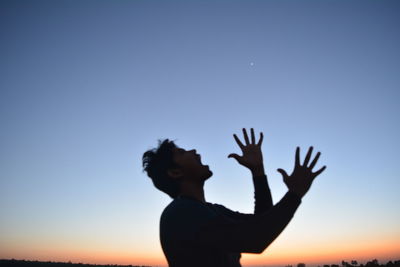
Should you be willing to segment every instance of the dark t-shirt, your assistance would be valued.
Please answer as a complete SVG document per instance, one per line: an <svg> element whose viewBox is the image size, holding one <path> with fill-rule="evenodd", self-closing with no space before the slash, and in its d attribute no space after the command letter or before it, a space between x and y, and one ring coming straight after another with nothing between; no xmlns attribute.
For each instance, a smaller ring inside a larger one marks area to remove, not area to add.
<svg viewBox="0 0 400 267"><path fill-rule="evenodd" d="M254 253L260 253L279 235L289 222L301 201L297 195L289 192L273 207L272 200L266 176L252 177L255 189L255 214L246 214L233 211L221 205L208 202L204 203L188 196L180 196L172 201L163 211L160 221L160 239L162 248L170 267L240 267L241 252Z"/></svg>

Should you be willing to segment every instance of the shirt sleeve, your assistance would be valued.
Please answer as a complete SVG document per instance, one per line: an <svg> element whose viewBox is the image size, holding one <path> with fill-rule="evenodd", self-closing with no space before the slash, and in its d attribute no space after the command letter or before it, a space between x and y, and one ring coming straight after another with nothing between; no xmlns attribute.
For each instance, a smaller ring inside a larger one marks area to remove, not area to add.
<svg viewBox="0 0 400 267"><path fill-rule="evenodd" d="M266 175L262 175L264 176L253 176L254 192L254 197L255 201L254 206L254 214L259 214L263 213L267 211L271 208L273 207L273 202L271 194Z"/></svg>
<svg viewBox="0 0 400 267"><path fill-rule="evenodd" d="M284 229L290 221L302 200L295 194L291 192L287 192L283 198L274 206L268 210L256 216L252 216L245 220L235 220L222 216L216 216L200 226L194 236L196 243L200 246L211 247L222 250L232 252L262 253L279 235Z"/></svg>

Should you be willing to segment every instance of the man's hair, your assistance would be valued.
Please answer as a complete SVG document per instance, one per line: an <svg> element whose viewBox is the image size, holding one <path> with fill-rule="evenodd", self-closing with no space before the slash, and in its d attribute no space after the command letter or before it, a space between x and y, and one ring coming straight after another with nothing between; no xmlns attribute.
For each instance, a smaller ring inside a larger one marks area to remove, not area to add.
<svg viewBox="0 0 400 267"><path fill-rule="evenodd" d="M143 167L143 171L146 171L148 176L152 179L154 186L161 191L167 194L174 199L178 196L180 190L178 181L174 180L168 175L167 171L168 169L177 167L173 160L173 149L177 147L174 142L167 139L163 140L165 141L159 140L158 147L147 151L143 154L142 161Z"/></svg>

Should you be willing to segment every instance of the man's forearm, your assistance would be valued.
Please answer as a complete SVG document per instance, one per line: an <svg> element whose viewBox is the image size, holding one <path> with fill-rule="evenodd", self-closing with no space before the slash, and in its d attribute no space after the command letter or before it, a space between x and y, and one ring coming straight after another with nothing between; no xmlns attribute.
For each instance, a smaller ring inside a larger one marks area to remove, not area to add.
<svg viewBox="0 0 400 267"><path fill-rule="evenodd" d="M254 195L255 202L254 203L254 214L260 214L270 209L273 205L272 197L271 194L267 179L267 177L265 174L258 176L253 175Z"/></svg>
<svg viewBox="0 0 400 267"><path fill-rule="evenodd" d="M199 244L233 252L262 253L279 235L290 221L302 200L289 191L278 203L267 211L243 221L233 221L219 216L212 220L199 231L195 239Z"/></svg>
<svg viewBox="0 0 400 267"><path fill-rule="evenodd" d="M262 253L279 235L285 228L290 221L301 202L301 198L291 192L287 192L281 200L267 212L262 214L260 220L257 219L252 229L246 234L257 236L254 241L255 251L247 251L253 253Z"/></svg>

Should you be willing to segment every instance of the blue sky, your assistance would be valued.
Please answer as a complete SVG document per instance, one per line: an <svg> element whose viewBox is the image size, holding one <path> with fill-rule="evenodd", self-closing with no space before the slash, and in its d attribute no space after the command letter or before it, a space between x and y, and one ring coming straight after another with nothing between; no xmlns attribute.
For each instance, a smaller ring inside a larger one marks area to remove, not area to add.
<svg viewBox="0 0 400 267"><path fill-rule="evenodd" d="M24 257L34 246L43 259L51 246L56 252L69 251L61 243L75 247L80 244L89 251L94 241L101 251L126 249L137 257L150 251L161 255L158 234L159 215L170 200L168 196L156 190L141 169L141 157L144 151L157 145L157 139L170 138L183 148L195 148L215 174L205 184L206 199L238 211L253 212L253 191L250 173L226 155L240 152L231 134L241 134L242 126L264 132L263 152L267 174L275 203L287 190L276 168L293 169L295 146L301 146L303 155L310 144L323 153L317 166L327 165L327 170L317 179L282 239L307 245L329 240L334 242L346 239L374 242L390 237L400 240L398 204L399 200L399 110L400 60L399 3L395 1L100 1L2 1L0 5L0 123L0 194L1 226L0 257ZM308 234L318 236L312 241L305 241Z"/></svg>

